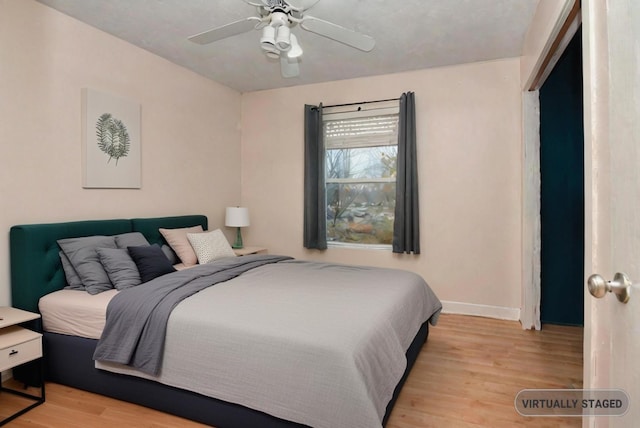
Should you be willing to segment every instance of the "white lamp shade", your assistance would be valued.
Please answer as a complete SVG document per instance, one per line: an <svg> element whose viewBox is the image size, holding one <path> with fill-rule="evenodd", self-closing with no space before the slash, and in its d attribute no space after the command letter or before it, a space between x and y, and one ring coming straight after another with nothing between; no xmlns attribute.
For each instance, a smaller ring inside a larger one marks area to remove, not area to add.
<svg viewBox="0 0 640 428"><path fill-rule="evenodd" d="M265 53L268 58L277 59L281 58L280 57L280 51L274 48L273 50L265 50Z"/></svg>
<svg viewBox="0 0 640 428"><path fill-rule="evenodd" d="M275 40L276 29L271 26L267 26L263 28L263 33L260 42L262 49L268 51L275 48L276 41Z"/></svg>
<svg viewBox="0 0 640 428"><path fill-rule="evenodd" d="M245 207L227 207L226 210L225 225L229 227L246 227L250 225L249 210Z"/></svg>
<svg viewBox="0 0 640 428"><path fill-rule="evenodd" d="M290 30L287 26L283 26L278 27L276 34L275 43L278 50L282 51L286 51L290 49L291 44L290 37Z"/></svg>

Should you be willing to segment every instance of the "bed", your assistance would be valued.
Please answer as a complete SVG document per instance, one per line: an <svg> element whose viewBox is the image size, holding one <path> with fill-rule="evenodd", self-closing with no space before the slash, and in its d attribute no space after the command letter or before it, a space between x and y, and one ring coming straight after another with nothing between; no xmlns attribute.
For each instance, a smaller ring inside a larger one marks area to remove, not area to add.
<svg viewBox="0 0 640 428"><path fill-rule="evenodd" d="M249 269L215 286L199 289L176 304L166 325L166 340L161 347L164 351L157 370L142 366L133 367L113 361L94 361L94 355L103 346L94 334L44 328L45 372L48 380L146 406L220 428L231 427L384 426L403 383L428 336L429 323L435 324L441 305L425 282L425 301L417 315L409 317L407 307L415 304L417 299L408 294L398 301L389 293L398 275L410 281L424 281L416 275L401 271L301 261L275 255L228 258L225 266L218 268L213 262L169 274L128 290L96 294L110 310L116 300L130 302L133 295L144 293L143 287L156 290L155 284L168 284L193 276L198 278L247 265ZM60 260L58 240L95 235L114 235L140 232L150 244L167 245L160 228L208 227L207 217L200 215L170 217L100 220L13 226L10 233L12 305L22 309L38 312L41 298L48 299L68 285ZM365 303L355 284L361 276L363 284L389 283L390 287L378 286L365 290L370 302ZM365 306L364 311L349 311L347 303ZM374 319L375 312L384 312L384 321ZM299 309L305 300L309 301L309 309ZM260 376L271 371L270 378ZM74 315L87 321L88 316ZM191 374L183 373L188 365ZM103 328L98 320L97 332ZM342 348L350 350L342 356Z"/></svg>

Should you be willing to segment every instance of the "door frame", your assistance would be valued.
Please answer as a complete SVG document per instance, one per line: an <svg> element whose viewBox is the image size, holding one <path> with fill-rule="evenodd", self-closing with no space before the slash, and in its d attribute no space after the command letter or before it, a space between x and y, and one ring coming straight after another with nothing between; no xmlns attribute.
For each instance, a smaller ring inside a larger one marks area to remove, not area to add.
<svg viewBox="0 0 640 428"><path fill-rule="evenodd" d="M522 243L521 256L522 264L520 321L523 329L531 329L540 330L541 264L540 171L540 119L539 90L579 28L582 21L580 0L566 0L564 5L537 60L534 68L529 75L522 94L522 119L523 139L522 162Z"/></svg>

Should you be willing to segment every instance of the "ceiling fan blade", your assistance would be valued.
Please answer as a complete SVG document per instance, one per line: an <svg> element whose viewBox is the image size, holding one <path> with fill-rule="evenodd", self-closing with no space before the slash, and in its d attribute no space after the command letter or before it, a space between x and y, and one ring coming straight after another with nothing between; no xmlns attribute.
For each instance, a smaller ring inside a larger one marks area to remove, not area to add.
<svg viewBox="0 0 640 428"><path fill-rule="evenodd" d="M252 6L261 7L265 6L266 4L268 7L268 1L263 1L257 2L249 0L242 0L246 3Z"/></svg>
<svg viewBox="0 0 640 428"><path fill-rule="evenodd" d="M371 37L329 22L311 16L305 15L300 25L303 29L331 39L366 52L371 51L375 45L375 40Z"/></svg>
<svg viewBox="0 0 640 428"><path fill-rule="evenodd" d="M297 77L300 73L299 66L297 59L295 60L288 59L285 55L281 55L280 58L281 69L281 73L282 77L287 78Z"/></svg>
<svg viewBox="0 0 640 428"><path fill-rule="evenodd" d="M234 22L188 37L189 40L195 43L204 45L210 43L255 29L262 21L259 17L249 17L248 18Z"/></svg>
<svg viewBox="0 0 640 428"><path fill-rule="evenodd" d="M311 9L319 0L285 0L288 5L294 10L299 11L303 11Z"/></svg>

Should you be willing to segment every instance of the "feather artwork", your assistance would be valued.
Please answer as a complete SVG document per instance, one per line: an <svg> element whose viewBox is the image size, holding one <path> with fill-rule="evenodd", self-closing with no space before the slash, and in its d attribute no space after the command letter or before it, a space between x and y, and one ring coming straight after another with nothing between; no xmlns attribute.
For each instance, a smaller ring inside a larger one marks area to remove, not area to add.
<svg viewBox="0 0 640 428"><path fill-rule="evenodd" d="M99 118L96 124L96 128L97 144L101 151L109 155L108 164L112 158L116 159L116 167L119 159L128 155L130 148L130 137L126 127L122 121L113 117L110 113L104 113Z"/></svg>

